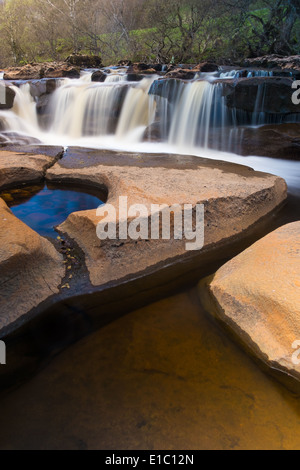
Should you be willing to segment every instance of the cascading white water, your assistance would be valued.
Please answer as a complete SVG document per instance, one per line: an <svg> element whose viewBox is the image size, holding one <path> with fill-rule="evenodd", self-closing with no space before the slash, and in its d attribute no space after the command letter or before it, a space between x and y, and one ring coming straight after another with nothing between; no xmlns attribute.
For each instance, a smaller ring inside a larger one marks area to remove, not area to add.
<svg viewBox="0 0 300 470"><path fill-rule="evenodd" d="M169 135L169 142L174 143L180 148L184 146L188 143L189 146L194 146L199 135L201 133L202 143L204 139L204 146L206 146L208 136L209 118L208 114L210 110L204 102L207 98L211 102L208 89L211 85L204 81L202 82L195 82L186 86L180 98L176 111L172 120L172 123Z"/></svg>
<svg viewBox="0 0 300 470"><path fill-rule="evenodd" d="M127 76L126 74L122 74L112 73L106 76L105 83L116 83L120 82L125 81L127 80Z"/></svg>
<svg viewBox="0 0 300 470"><path fill-rule="evenodd" d="M124 90L124 88L116 86L111 86L104 83L93 83L84 81L80 81L76 84L71 80L67 80L65 85L56 90L53 97L51 105L53 118L50 133L58 135L68 136L72 138L78 138L90 135L95 136L101 136L112 132L114 118L116 109L120 104Z"/></svg>
<svg viewBox="0 0 300 470"><path fill-rule="evenodd" d="M12 110L6 111L1 111L0 115L2 124L5 131L15 133L22 135L35 136L39 131L38 120L36 110L36 104L30 93L30 84L27 83L20 86L21 87L11 86L15 93L14 104Z"/></svg>
<svg viewBox="0 0 300 470"><path fill-rule="evenodd" d="M264 84L259 85L253 114L227 105L224 93L224 83L220 81L197 80L190 82L178 80L161 80L156 76L145 78L139 82L128 82L125 70L117 70L111 69L103 83L92 82L92 72L83 72L80 79L67 79L57 80L57 88L50 98L44 121L37 114L35 99L30 95L34 92L28 83L13 88L16 94L13 110L0 111L1 124L5 131L33 137L43 142L67 145L114 146L120 147L129 143L138 143L143 141L144 135L165 142L183 152L187 149L191 152L198 148L237 152L243 133L239 126L256 126L268 123L282 123L282 115L267 115L264 108L265 90ZM237 71L227 72L232 75Z"/></svg>
<svg viewBox="0 0 300 470"><path fill-rule="evenodd" d="M220 79L233 79L240 78L244 76L247 76L247 78L262 77L273 77L274 74L273 71L263 70L254 70L246 72L244 71L246 70L233 70L225 72L221 72L219 76Z"/></svg>
<svg viewBox="0 0 300 470"><path fill-rule="evenodd" d="M123 139L137 141L141 140L145 130L152 122L154 118L156 109L156 105L154 100L149 98L149 91L152 84L156 77L152 78L145 78L134 88L130 88L127 94L122 110L116 132L117 139Z"/></svg>
<svg viewBox="0 0 300 470"><path fill-rule="evenodd" d="M64 79L56 81L56 90L50 97L50 102L45 114L50 116L47 129L40 126L35 100L30 93L34 93L29 83L12 87L16 94L13 109L0 111L1 139L16 142L14 134L34 137L46 144L67 146L72 145L120 150L157 153L177 153L198 155L241 163L245 163L244 158L236 155L220 153L215 151L238 152L237 142L242 139L243 129L237 125L265 123L263 112L264 91L262 86L257 94L255 112L250 115L243 111L226 106L222 82L204 81L185 82L178 80L156 80L157 76L133 83L127 81L126 70L118 73L112 72L104 83L93 83L91 80L92 72L86 72L77 80ZM278 173L287 179L291 188L300 186L300 177L296 175L299 163L253 157L248 157L247 163L255 168ZM155 124L160 131L162 140L159 144L142 142L145 129Z"/></svg>

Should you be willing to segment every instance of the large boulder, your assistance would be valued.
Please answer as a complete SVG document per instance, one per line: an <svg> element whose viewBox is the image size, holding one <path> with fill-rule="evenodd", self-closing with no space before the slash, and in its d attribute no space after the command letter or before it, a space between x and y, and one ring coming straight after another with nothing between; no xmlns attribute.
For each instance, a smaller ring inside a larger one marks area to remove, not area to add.
<svg viewBox="0 0 300 470"><path fill-rule="evenodd" d="M281 378L299 391L300 363L295 347L300 348L300 222L296 222L280 228L265 237L226 264L213 276L200 283L199 289L201 298L207 310L215 316L231 330L241 343L266 365L270 371L276 371L285 374ZM288 379L295 379L295 384L289 383Z"/></svg>
<svg viewBox="0 0 300 470"><path fill-rule="evenodd" d="M100 70L93 72L91 79L92 82L104 82L106 80L107 74L103 72Z"/></svg>
<svg viewBox="0 0 300 470"><path fill-rule="evenodd" d="M166 74L165 77L168 78L184 80L190 80L194 79L197 72L192 70L188 69L177 68L177 69L171 71Z"/></svg>
<svg viewBox="0 0 300 470"><path fill-rule="evenodd" d="M211 73L219 71L219 67L217 64L210 62L204 62L199 64L195 67L192 69L198 72L205 73Z"/></svg>
<svg viewBox="0 0 300 470"><path fill-rule="evenodd" d="M52 79L42 79L40 80L35 80L30 82L30 92L36 103L36 109L40 120L40 124L47 125L51 118L50 114L48 113L51 97L55 90L57 86L58 80Z"/></svg>
<svg viewBox="0 0 300 470"><path fill-rule="evenodd" d="M13 323L39 305L45 300L59 292L58 287L61 283L65 272L65 267L63 263L63 258L49 241L40 236L14 216L3 200L0 197L0 330Z"/></svg>
<svg viewBox="0 0 300 470"><path fill-rule="evenodd" d="M102 60L100 56L88 55L72 54L74 55L69 56L66 60L67 63L73 66L80 67L90 68L94 68L101 67L102 63Z"/></svg>
<svg viewBox="0 0 300 470"><path fill-rule="evenodd" d="M139 155L132 154L120 155L107 152L69 149L68 156L47 171L46 177L49 182L64 184L75 182L108 189L108 203L115 207L117 215L116 225L124 221L119 213L119 197L128 196L128 207L135 204L143 204L150 210L151 204L179 205L182 212L184 204L191 204L194 209L198 203L205 204L205 244L201 251L187 251L185 238L178 240L172 235L170 240L107 240L101 241L97 238L96 229L100 220L95 210L74 213L60 226L60 230L75 240L84 251L91 281L94 286L102 286L110 282L116 282L129 276L140 276L150 272L160 271L166 280L170 273L163 275L164 270L174 267L171 277L179 267L184 271L188 265L215 253L219 248L233 245L239 238L243 240L248 231L266 216L274 211L286 199L286 183L279 177L258 173L246 167L191 157L169 156L148 156L144 159Z"/></svg>
<svg viewBox="0 0 300 470"><path fill-rule="evenodd" d="M245 156L254 155L254 156L259 155L275 158L300 161L300 123L298 124L292 124L270 125L264 126L257 128L243 128L239 134L236 142L234 142L234 135L232 140L233 150L237 150L240 154Z"/></svg>
<svg viewBox="0 0 300 470"><path fill-rule="evenodd" d="M20 148L18 152L8 147L0 152L0 190L7 188L26 184L30 184L42 182L45 176L46 170L52 166L60 157L62 155L63 149L55 147L52 148L46 147L35 148L30 146L26 148L32 153L25 154ZM23 147L25 152L25 147Z"/></svg>
<svg viewBox="0 0 300 470"><path fill-rule="evenodd" d="M150 64L140 63L134 63L128 67L128 69L127 73L131 75L139 74L143 74L148 75L155 74L159 71L161 70L161 69L159 65L154 66Z"/></svg>
<svg viewBox="0 0 300 470"><path fill-rule="evenodd" d="M300 113L300 104L295 105L292 100L293 91L292 86L294 80L292 78L272 77L258 77L254 78L243 78L236 80L221 80L218 82L222 84L222 93L225 98L226 104L229 108L233 108L251 113L255 112L262 113L286 115Z"/></svg>
<svg viewBox="0 0 300 470"><path fill-rule="evenodd" d="M33 98L36 99L40 98L41 96L48 95L52 94L56 89L57 85L57 80L53 79L43 79L39 80L34 80L30 82L30 93Z"/></svg>

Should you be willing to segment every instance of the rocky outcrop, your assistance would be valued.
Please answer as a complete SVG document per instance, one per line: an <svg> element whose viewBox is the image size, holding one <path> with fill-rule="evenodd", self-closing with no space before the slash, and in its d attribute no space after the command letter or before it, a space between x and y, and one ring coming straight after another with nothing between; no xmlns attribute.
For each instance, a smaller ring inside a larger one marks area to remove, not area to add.
<svg viewBox="0 0 300 470"><path fill-rule="evenodd" d="M190 80L194 79L197 72L189 69L185 69L179 68L169 72L164 76L167 78L177 79L184 80Z"/></svg>
<svg viewBox="0 0 300 470"><path fill-rule="evenodd" d="M13 217L7 207L1 201L0 213L0 336L9 346L10 361L7 367L0 370L0 384L7 386L15 382L15 377L33 372L45 357L50 357L91 331L124 314L200 279L225 257L233 257L259 233L266 232L270 220L286 198L286 184L281 178L256 172L240 165L185 156L127 154L105 151L68 148L60 162L46 172L46 182L67 185L91 186L99 194L108 193L108 202L117 208L117 226L123 219L118 211L119 196L128 196L128 207L140 202L147 208L156 203L179 204L176 210L180 214L183 204L191 204L194 209L193 218L195 223L195 207L198 202L204 204L205 214L204 226L200 224L200 245L202 245L202 228L204 228L204 246L201 250L187 251L185 238L176 240L173 233L174 219L170 221L171 239L123 240L98 240L96 230L99 220L95 210L74 213L59 227L66 239L55 243L66 257L67 275L61 283L64 272L61 259L50 244ZM33 177L44 178L44 168L49 162L38 156L49 155L49 149L40 147L35 150L24 146L22 150L8 147L8 151L20 154L17 164L12 161L10 176L6 173L6 187L10 188L20 182L31 182ZM34 152L38 163L29 169ZM23 178L23 167L27 165L28 177ZM8 163L8 154L2 158ZM126 223L132 223L132 215Z"/></svg>
<svg viewBox="0 0 300 470"><path fill-rule="evenodd" d="M149 92L150 96L151 94L154 95L162 97L160 98L165 98L172 102L175 100L181 84L180 80L173 78L171 78L167 79L163 78L154 81L151 86Z"/></svg>
<svg viewBox="0 0 300 470"><path fill-rule="evenodd" d="M57 85L57 81L54 79L49 79L45 80L34 80L30 82L30 93L33 98L38 98L44 95L52 94L56 89Z"/></svg>
<svg viewBox="0 0 300 470"><path fill-rule="evenodd" d="M243 78L236 80L221 80L223 97L225 95L226 105L230 108L234 108L251 113L255 111L259 113L264 112L264 113L285 115L289 114L300 113L300 105L295 105L292 100L293 91L292 86L294 80L292 78L270 77L258 77L256 78Z"/></svg>
<svg viewBox="0 0 300 470"><path fill-rule="evenodd" d="M211 73L216 72L219 70L219 66L213 63L209 62L204 62L194 66L186 66L178 67L174 69L168 71L165 76L167 78L171 78L185 80L191 80L195 78L196 74L201 73Z"/></svg>
<svg viewBox="0 0 300 470"><path fill-rule="evenodd" d="M286 69L295 71L300 73L300 55L290 56L286 56L288 57L272 54L274 55L270 55L251 59L247 59L241 64L246 67L270 68L281 69L286 70Z"/></svg>
<svg viewBox="0 0 300 470"><path fill-rule="evenodd" d="M232 141L233 149L237 150L239 154L246 156L253 155L260 155L275 158L300 161L300 123L296 124L269 125L257 128L247 128L241 129L236 142L234 142L234 136Z"/></svg>
<svg viewBox="0 0 300 470"><path fill-rule="evenodd" d="M128 207L134 204L143 204L150 210L151 204L179 204L182 210L184 204L189 203L195 208L196 204L203 203L205 207L205 245L202 250L194 252L186 251L186 239L174 240L174 235L168 240L109 240L101 241L97 238L96 229L100 220L95 210L71 214L66 222L61 225L60 230L75 240L84 251L91 281L95 287L111 282L116 282L123 278L140 275L144 272L163 269L163 267L179 264L183 265L190 260L200 258L222 246L230 245L238 237L244 237L246 232L260 220L269 214L286 199L286 183L280 178L255 172L248 168L235 165L218 163L195 158L149 156L145 159L133 154L118 156L99 151L95 153L79 151L79 164L76 155L69 159L65 159L47 171L47 179L51 182L67 183L72 181L102 187L107 187L109 195L107 202L115 207L118 214L119 196L128 196ZM117 215L117 226L122 220Z"/></svg>
<svg viewBox="0 0 300 470"><path fill-rule="evenodd" d="M65 271L62 257L48 240L41 237L13 215L2 199L0 197L0 330L15 322L28 312L59 291L58 287L62 281Z"/></svg>
<svg viewBox="0 0 300 470"><path fill-rule="evenodd" d="M131 75L138 75L140 74L149 75L158 73L162 71L162 65L160 64L153 64L137 63L133 63L135 64L131 64L128 68L127 73Z"/></svg>
<svg viewBox="0 0 300 470"><path fill-rule="evenodd" d="M47 169L51 167L61 156L63 149L53 147L53 148L46 147L34 148L27 147L27 149L33 153L21 153L21 151L17 152L8 148L0 152L0 190L11 187L27 184L37 183L43 181Z"/></svg>
<svg viewBox="0 0 300 470"><path fill-rule="evenodd" d="M13 89L6 85L1 84L0 87L0 98L1 96L0 103L0 110L3 110L10 109L13 107L15 95L15 91Z"/></svg>
<svg viewBox="0 0 300 470"><path fill-rule="evenodd" d="M216 64L212 62L204 62L199 64L195 67L193 67L193 70L198 72L205 73L211 73L219 71L219 66Z"/></svg>
<svg viewBox="0 0 300 470"><path fill-rule="evenodd" d="M80 78L80 70L78 67L68 66L64 64L58 66L53 65L55 66L46 67L43 69L41 69L41 77L44 78L73 78L75 79Z"/></svg>
<svg viewBox="0 0 300 470"><path fill-rule="evenodd" d="M106 74L100 70L99 71L95 71L92 75L91 80L93 82L104 82L106 80L107 74Z"/></svg>
<svg viewBox="0 0 300 470"><path fill-rule="evenodd" d="M5 70L4 75L4 79L12 81L19 80L38 80L44 78L80 78L80 67L75 67L63 62L52 62L54 63L36 64L30 64L20 67L13 67Z"/></svg>
<svg viewBox="0 0 300 470"><path fill-rule="evenodd" d="M265 237L225 265L213 276L200 284L200 295L204 302L206 309L214 315L232 331L241 343L266 365L271 370L281 372L286 375L286 379L293 378L300 381L300 361L297 352L300 348L300 222L296 222L280 228Z"/></svg>
<svg viewBox="0 0 300 470"><path fill-rule="evenodd" d="M101 67L102 63L102 60L100 56L88 55L84 55L74 54L70 56L66 59L67 63L73 66L79 67L90 68L94 68Z"/></svg>

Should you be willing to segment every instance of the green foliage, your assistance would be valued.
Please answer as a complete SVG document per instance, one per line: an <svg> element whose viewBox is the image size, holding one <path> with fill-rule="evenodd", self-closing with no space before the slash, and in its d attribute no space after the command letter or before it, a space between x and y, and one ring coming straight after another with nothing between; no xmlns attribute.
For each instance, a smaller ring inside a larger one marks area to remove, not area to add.
<svg viewBox="0 0 300 470"><path fill-rule="evenodd" d="M274 53L281 54L296 54L300 52L300 13L299 0L125 0L10 0L0 6L0 37L2 46L0 53L1 66L27 63L33 61L47 61L64 59L73 52L79 53L101 55L107 64L115 63L124 58L134 61L195 63L206 59L237 61L245 57Z"/></svg>

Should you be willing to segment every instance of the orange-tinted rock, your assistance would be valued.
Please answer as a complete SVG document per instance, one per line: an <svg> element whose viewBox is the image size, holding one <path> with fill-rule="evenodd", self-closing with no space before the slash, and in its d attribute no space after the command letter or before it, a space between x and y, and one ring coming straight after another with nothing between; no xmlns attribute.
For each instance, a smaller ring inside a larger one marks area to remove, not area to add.
<svg viewBox="0 0 300 470"><path fill-rule="evenodd" d="M293 362L299 358L294 347L295 341L299 341L298 348L300 350L300 222L296 222L280 228L260 240L248 249L226 264L212 277L200 283L200 294L207 310L209 311L229 327L243 344L271 370L275 370L285 373L291 378L300 380L300 365Z"/></svg>
<svg viewBox="0 0 300 470"><path fill-rule="evenodd" d="M61 283L65 270L62 256L58 253L50 242L36 233L14 216L3 200L0 199L0 330L13 323L48 298L59 291L58 287Z"/></svg>
<svg viewBox="0 0 300 470"><path fill-rule="evenodd" d="M54 156L44 154L28 154L7 150L0 151L0 189L24 184L24 183L28 184L41 182L44 178L46 170L54 164L59 155L59 150L56 148L57 154L56 156L54 147Z"/></svg>

